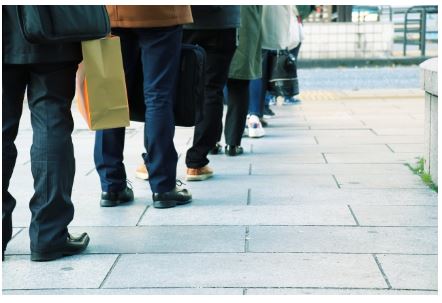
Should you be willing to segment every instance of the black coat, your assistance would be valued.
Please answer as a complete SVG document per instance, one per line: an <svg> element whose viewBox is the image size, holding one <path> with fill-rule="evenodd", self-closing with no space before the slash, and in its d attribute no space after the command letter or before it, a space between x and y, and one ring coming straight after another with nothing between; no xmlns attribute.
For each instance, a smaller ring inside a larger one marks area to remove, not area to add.
<svg viewBox="0 0 442 303"><path fill-rule="evenodd" d="M45 45L41 44L31 44L25 40L20 30L19 26L17 13L15 5L2 5L2 54L3 64L25 64L48 63L54 63L72 61L82 61L81 47L81 43L49 44Z"/></svg>
<svg viewBox="0 0 442 303"><path fill-rule="evenodd" d="M186 24L184 25L184 29L198 30L205 29L219 29L238 28L240 25L240 5L192 5L191 7L194 23Z"/></svg>

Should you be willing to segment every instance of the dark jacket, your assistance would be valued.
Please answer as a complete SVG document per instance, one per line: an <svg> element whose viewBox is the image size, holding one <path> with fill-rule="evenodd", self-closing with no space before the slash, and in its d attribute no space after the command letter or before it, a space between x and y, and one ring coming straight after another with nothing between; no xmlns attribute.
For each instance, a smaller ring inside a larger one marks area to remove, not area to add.
<svg viewBox="0 0 442 303"><path fill-rule="evenodd" d="M240 25L240 5L192 5L191 7L194 23L184 25L184 29L200 30L201 29L221 29L238 28Z"/></svg>
<svg viewBox="0 0 442 303"><path fill-rule="evenodd" d="M48 63L54 63L72 61L82 61L81 47L81 43L51 44L44 45L42 44L32 44L26 41L23 36L19 27L18 19L15 5L2 5L2 54L3 64L25 64Z"/></svg>

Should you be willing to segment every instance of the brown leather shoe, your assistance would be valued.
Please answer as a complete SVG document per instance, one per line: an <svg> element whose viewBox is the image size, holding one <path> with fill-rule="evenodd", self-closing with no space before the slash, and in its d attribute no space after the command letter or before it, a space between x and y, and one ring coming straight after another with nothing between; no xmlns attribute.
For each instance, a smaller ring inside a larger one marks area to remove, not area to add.
<svg viewBox="0 0 442 303"><path fill-rule="evenodd" d="M148 170L147 169L145 165L146 164L141 164L136 170L135 174L137 178L144 180L148 180L149 178Z"/></svg>
<svg viewBox="0 0 442 303"><path fill-rule="evenodd" d="M210 167L206 165L206 166L199 168L187 168L187 173L186 180L189 181L202 181L212 177L213 175L213 171Z"/></svg>

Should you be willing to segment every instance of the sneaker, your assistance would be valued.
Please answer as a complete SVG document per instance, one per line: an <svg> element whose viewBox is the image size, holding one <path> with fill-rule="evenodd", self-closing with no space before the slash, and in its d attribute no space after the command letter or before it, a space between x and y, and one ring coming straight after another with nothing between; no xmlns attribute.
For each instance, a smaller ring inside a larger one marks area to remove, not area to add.
<svg viewBox="0 0 442 303"><path fill-rule="evenodd" d="M148 170L147 169L145 164L142 164L136 169L135 176L140 179L144 180L148 180L149 178Z"/></svg>
<svg viewBox="0 0 442 303"><path fill-rule="evenodd" d="M275 116L275 113L271 110L269 106L265 106L263 112L263 116L267 118L271 118L271 117Z"/></svg>
<svg viewBox="0 0 442 303"><path fill-rule="evenodd" d="M248 136L251 138L259 138L264 136L265 134L265 132L259 118L255 115L251 115L247 121L248 129Z"/></svg>
<svg viewBox="0 0 442 303"><path fill-rule="evenodd" d="M187 173L186 180L189 181L202 181L212 177L213 175L213 171L210 167L206 165L206 166L199 168L187 168Z"/></svg>
<svg viewBox="0 0 442 303"><path fill-rule="evenodd" d="M296 96L291 96L293 97L285 97L283 103L283 105L295 105L300 103L301 101L300 99L296 98L294 97Z"/></svg>
<svg viewBox="0 0 442 303"><path fill-rule="evenodd" d="M266 96L266 101L268 101L268 105L276 105L277 101L276 102L276 97L272 95L268 94Z"/></svg>

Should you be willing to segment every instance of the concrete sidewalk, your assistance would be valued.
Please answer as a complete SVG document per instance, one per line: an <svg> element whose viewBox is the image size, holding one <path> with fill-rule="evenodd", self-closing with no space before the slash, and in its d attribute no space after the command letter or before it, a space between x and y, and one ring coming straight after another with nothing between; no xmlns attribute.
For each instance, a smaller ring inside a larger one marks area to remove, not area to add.
<svg viewBox="0 0 442 303"><path fill-rule="evenodd" d="M3 269L3 294L320 294L437 294L437 195L403 164L414 164L423 153L424 92L416 90L372 91L356 91L304 92L304 102L296 106L275 106L276 117L269 120L266 137L258 139L242 139L246 154L236 157L228 157L223 154L209 157L216 176L208 181L187 183L195 198L191 205L162 210L153 208L148 183L134 178L134 171L140 163L143 150L143 124L133 123L128 127L125 148L125 162L128 175L133 184L136 200L128 205L112 208L99 208L100 185L93 161L94 132L90 132L74 107L76 129L73 134L77 167L73 198L77 212L69 230L75 233L87 231L91 238L90 246L84 254L46 263L29 262L28 226L30 219L28 202L32 194L32 181L29 158L31 139L29 112L25 109L17 142L19 154L10 189L18 202L13 216L15 236L8 247ZM185 166L185 152L192 140L193 128L177 128L175 144L180 155L177 175L184 180Z"/></svg>

